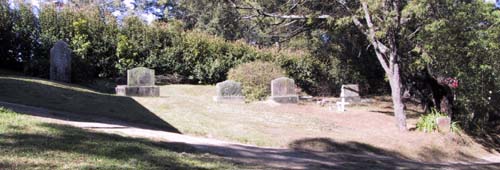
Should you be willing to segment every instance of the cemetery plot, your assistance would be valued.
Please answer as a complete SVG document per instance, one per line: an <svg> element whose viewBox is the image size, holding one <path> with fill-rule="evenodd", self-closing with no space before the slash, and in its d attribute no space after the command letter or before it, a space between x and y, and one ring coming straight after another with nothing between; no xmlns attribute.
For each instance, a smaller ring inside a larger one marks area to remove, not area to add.
<svg viewBox="0 0 500 170"><path fill-rule="evenodd" d="M216 84L216 96L214 96L214 101L218 103L229 102L244 103L245 99L245 97L243 96L241 83L236 82L231 80L227 80L223 82L221 82Z"/></svg>
<svg viewBox="0 0 500 170"><path fill-rule="evenodd" d="M155 75L154 70L143 67L139 67L127 71L127 85L120 85L116 87L116 94L122 96L159 96L160 92L160 88L157 86L155 86Z"/></svg>
<svg viewBox="0 0 500 170"><path fill-rule="evenodd" d="M270 99L276 102L281 103L297 103L299 99L296 91L297 87L295 84L294 80L286 77L282 77L271 81L271 95Z"/></svg>
<svg viewBox="0 0 500 170"><path fill-rule="evenodd" d="M71 82L71 65L72 57L71 55L72 51L69 47L64 41L60 40L54 44L50 51L50 80L69 83Z"/></svg>

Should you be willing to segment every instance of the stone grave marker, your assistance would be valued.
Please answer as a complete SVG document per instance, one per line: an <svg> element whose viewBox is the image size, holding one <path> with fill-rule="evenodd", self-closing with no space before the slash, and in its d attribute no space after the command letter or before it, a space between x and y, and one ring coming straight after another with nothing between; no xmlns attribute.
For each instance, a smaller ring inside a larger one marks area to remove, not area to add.
<svg viewBox="0 0 500 170"><path fill-rule="evenodd" d="M155 74L154 70L143 67L139 67L129 70L127 70L127 85L130 86L154 86L155 84Z"/></svg>
<svg viewBox="0 0 500 170"><path fill-rule="evenodd" d="M279 103L297 103L299 99L299 98L296 91L296 86L294 80L286 77L283 77L272 80L271 85L271 100L272 100Z"/></svg>
<svg viewBox="0 0 500 170"><path fill-rule="evenodd" d="M71 81L71 65L72 57L71 55L72 51L69 47L64 41L60 40L54 44L50 51L50 80L70 83Z"/></svg>
<svg viewBox="0 0 500 170"><path fill-rule="evenodd" d="M160 92L159 86L155 86L155 74L154 70L143 67L139 67L129 70L127 70L127 85L120 85L115 88L116 92L117 95L126 96L159 96Z"/></svg>
<svg viewBox="0 0 500 170"><path fill-rule="evenodd" d="M345 84L347 85L342 85L341 90L341 92L340 97L343 98L348 102L357 103L361 102L361 99L359 93L359 86L356 84Z"/></svg>
<svg viewBox="0 0 500 170"><path fill-rule="evenodd" d="M243 96L241 84L232 80L227 80L223 82L221 82L216 84L216 96L213 97L214 101L218 103L224 102L233 103L244 103L245 99L245 97Z"/></svg>
<svg viewBox="0 0 500 170"><path fill-rule="evenodd" d="M439 132L444 132L446 133L451 131L451 118L447 116L443 117L440 117L436 118L436 122L438 129Z"/></svg>

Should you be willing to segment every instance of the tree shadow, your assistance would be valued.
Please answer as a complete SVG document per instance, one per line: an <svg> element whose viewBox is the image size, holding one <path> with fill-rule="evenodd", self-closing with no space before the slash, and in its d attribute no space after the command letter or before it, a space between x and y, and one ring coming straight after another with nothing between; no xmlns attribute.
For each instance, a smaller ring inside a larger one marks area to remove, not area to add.
<svg viewBox="0 0 500 170"><path fill-rule="evenodd" d="M442 164L428 163L413 160L397 152L375 147L370 145L352 141L348 142L340 142L327 138L305 138L293 142L289 144L289 149L264 148L242 145L219 146L207 145L194 145L198 148L223 156L230 157L234 160L241 161L244 163L258 164L273 169L440 169L444 168L459 169L496 169L500 168L500 163L469 164L453 163Z"/></svg>
<svg viewBox="0 0 500 170"><path fill-rule="evenodd" d="M492 153L497 152L495 153L500 153L500 133L499 129L490 128L486 128L483 132L466 131L467 134L471 136L474 141L482 145L488 152Z"/></svg>
<svg viewBox="0 0 500 170"><path fill-rule="evenodd" d="M41 123L37 125L46 129L51 133L8 133L0 134L0 151L7 149L6 154L22 157L35 160L42 158L45 161L23 162L0 162L0 169L27 169L45 167L49 167L56 170L58 166L66 165L65 161L71 161L79 169L131 169L122 167L113 167L124 163L136 167L159 169L209 169L183 159L194 160L204 162L228 162L218 157L211 156L207 156L193 147L186 144L166 142L156 142L144 139L122 137L122 136L93 132L88 131L66 125L62 125L47 123ZM109 162L96 160L104 158L114 161ZM79 167L81 166L90 166L88 167Z"/></svg>
<svg viewBox="0 0 500 170"><path fill-rule="evenodd" d="M28 114L39 114L36 116L41 116L48 117L52 116L61 117L72 120L88 120L139 127L143 128L163 130L176 133L180 133L180 131L150 111L132 98L128 97L112 95L94 92L84 88L68 84L57 83L34 79L27 79L15 77L0 77L0 101L9 103L0 103L0 105L21 113ZM30 107L20 106L25 105Z"/></svg>
<svg viewBox="0 0 500 170"><path fill-rule="evenodd" d="M418 111L414 109L406 109L406 111L410 111L410 113L406 112L406 117L411 119L415 118L419 118L423 113L421 113ZM394 116L394 112L392 111L376 110L369 110L369 112L384 114L390 116Z"/></svg>

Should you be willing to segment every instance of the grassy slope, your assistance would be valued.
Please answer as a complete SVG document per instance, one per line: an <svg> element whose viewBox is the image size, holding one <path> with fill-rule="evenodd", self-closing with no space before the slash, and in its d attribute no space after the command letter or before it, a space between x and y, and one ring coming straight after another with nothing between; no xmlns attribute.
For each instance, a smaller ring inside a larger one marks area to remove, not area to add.
<svg viewBox="0 0 500 170"><path fill-rule="evenodd" d="M40 107L79 114L83 116L92 116L113 118L125 121L149 125L169 131L176 132L177 130L131 98L112 95L96 92L82 87L69 84L57 83L30 77L14 76L10 73L4 73L0 72L0 101L16 103L32 106Z"/></svg>
<svg viewBox="0 0 500 170"><path fill-rule="evenodd" d="M141 139L127 138L115 135L111 135L91 132L68 126L46 123L39 121L32 117L19 114L0 108L0 169L236 169L235 165L224 161L220 158L212 155L199 153L195 150L187 145L171 143L160 143Z"/></svg>
<svg viewBox="0 0 500 170"><path fill-rule="evenodd" d="M450 140L448 136L437 134L426 134L417 132L403 133L395 133L393 125L386 122L393 122L393 117L374 111L369 112L363 111L368 109L376 110L380 107L359 108L362 110L349 114L333 114L324 108L320 108L295 105L272 106L267 104L258 103L244 104L217 104L213 102L211 97L216 94L213 86L171 85L161 87L161 98L136 98L122 97L100 93L78 86L57 83L29 77L15 76L11 73L3 74L0 69L0 101L5 101L66 111L83 115L91 115L99 117L109 117L127 121L164 127L171 130L178 128L182 133L264 146L275 146L288 147L296 141L311 138L325 137L334 139L338 141L354 141L389 150L396 150L407 156L420 160L457 160L470 159L466 155L473 157L481 156L486 152L470 139L462 137ZM457 141L464 144L457 145Z"/></svg>
<svg viewBox="0 0 500 170"><path fill-rule="evenodd" d="M320 119L299 114L289 114L284 107L277 108L261 103L237 104L217 104L211 99L215 94L215 86L189 85L168 85L161 87L161 96L166 96L158 99L144 98L137 98L138 102L149 109L157 115L179 129L182 133L207 137L211 137L224 140L233 141L261 146L281 146L286 147L293 139L306 137L311 134L324 134L320 129L327 128L332 125ZM295 129L304 129L303 133L291 134L289 133Z"/></svg>

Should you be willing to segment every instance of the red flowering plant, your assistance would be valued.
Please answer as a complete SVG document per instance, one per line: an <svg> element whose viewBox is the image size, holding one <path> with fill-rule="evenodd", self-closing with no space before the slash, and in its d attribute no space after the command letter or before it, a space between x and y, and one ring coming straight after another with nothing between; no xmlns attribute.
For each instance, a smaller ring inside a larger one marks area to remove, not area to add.
<svg viewBox="0 0 500 170"><path fill-rule="evenodd" d="M449 87L453 88L457 88L459 85L459 83L457 79L451 78L446 78L445 81L447 83Z"/></svg>

